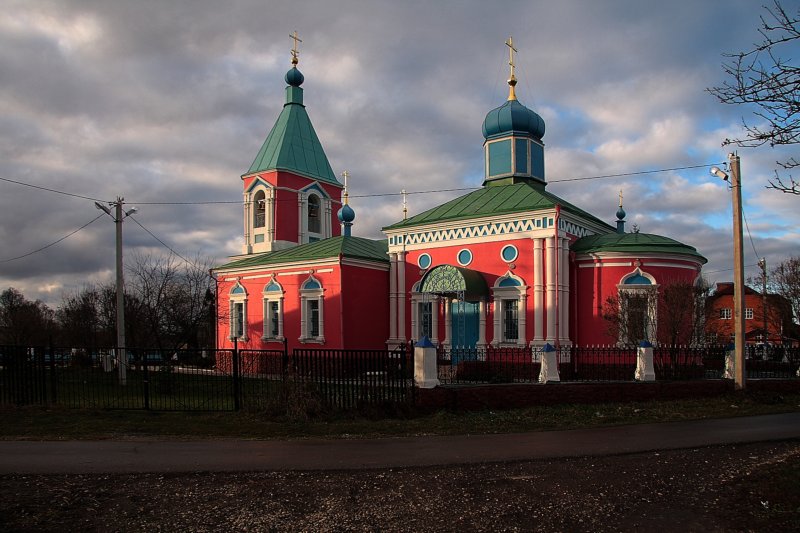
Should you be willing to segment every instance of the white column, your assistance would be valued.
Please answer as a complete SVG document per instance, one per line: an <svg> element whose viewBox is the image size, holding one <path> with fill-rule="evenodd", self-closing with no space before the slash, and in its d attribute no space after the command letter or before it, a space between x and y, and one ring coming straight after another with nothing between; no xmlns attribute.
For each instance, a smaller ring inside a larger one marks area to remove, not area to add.
<svg viewBox="0 0 800 533"><path fill-rule="evenodd" d="M560 290L560 300L559 304L560 316L560 324L559 329L561 340L565 342L570 342L569 325L570 303L569 292L570 285L569 274L569 239L563 238L560 245L560 260L559 264L560 270L559 280Z"/></svg>
<svg viewBox="0 0 800 533"><path fill-rule="evenodd" d="M307 222L304 211L305 197L305 193L298 191L298 244L303 244L305 240L306 230L306 226Z"/></svg>
<svg viewBox="0 0 800 533"><path fill-rule="evenodd" d="M523 346L527 345L526 330L526 326L527 296L524 292L520 295L519 304L520 307L518 315L518 344L523 345Z"/></svg>
<svg viewBox="0 0 800 533"><path fill-rule="evenodd" d="M390 328L389 335L392 342L397 339L397 253L391 253L390 256Z"/></svg>
<svg viewBox="0 0 800 533"><path fill-rule="evenodd" d="M486 346L486 309L487 305L485 300L482 298L479 302L479 328L477 344L478 347L481 348Z"/></svg>
<svg viewBox="0 0 800 533"><path fill-rule="evenodd" d="M324 324L324 294L319 295L319 336L322 342L325 343Z"/></svg>
<svg viewBox="0 0 800 533"><path fill-rule="evenodd" d="M496 294L493 299L493 339L491 343L494 346L498 346L500 343L502 338L501 335L501 315L502 311L501 300Z"/></svg>
<svg viewBox="0 0 800 533"><path fill-rule="evenodd" d="M544 269L543 260L543 238L534 238L533 266L533 283L534 287L533 316L534 342L539 343L544 342L543 331L543 295L544 291L543 278Z"/></svg>
<svg viewBox="0 0 800 533"><path fill-rule="evenodd" d="M420 337L418 328L417 323L418 323L419 307L421 301L417 296L412 295L410 300L411 314L411 327L410 338L415 341L418 341Z"/></svg>
<svg viewBox="0 0 800 533"><path fill-rule="evenodd" d="M283 296L278 301L278 338L282 340L284 338L283 325Z"/></svg>
<svg viewBox="0 0 800 533"><path fill-rule="evenodd" d="M445 329L444 338L442 344L448 347L451 345L451 333L452 329L451 314L451 303L449 297L445 297L442 299L444 307L445 325Z"/></svg>
<svg viewBox="0 0 800 533"><path fill-rule="evenodd" d="M405 342L406 338L406 283L405 279L406 271L405 252L401 252L397 254L398 258L397 264L398 272L398 329L397 327L398 336L397 336L400 341Z"/></svg>
<svg viewBox="0 0 800 533"><path fill-rule="evenodd" d="M243 195L243 214L244 238L243 253L247 254L252 253L252 248L250 226L250 213L251 205L248 192Z"/></svg>
<svg viewBox="0 0 800 533"><path fill-rule="evenodd" d="M654 370L653 353L653 348L649 343L642 343L637 349L637 365L635 371L635 381L656 381Z"/></svg>
<svg viewBox="0 0 800 533"><path fill-rule="evenodd" d="M267 192L267 209L265 215L265 222L267 226L266 230L267 236L270 242L274 242L275 238L275 197L276 191L270 187Z"/></svg>
<svg viewBox="0 0 800 533"><path fill-rule="evenodd" d="M300 323L300 335L299 340L303 340L308 337L307 318L308 309L307 308L307 299L305 296L301 296L301 300L300 302L301 306Z"/></svg>
<svg viewBox="0 0 800 533"><path fill-rule="evenodd" d="M432 328L431 336L431 340L432 344L437 345L439 341L438 338L439 316L440 308L440 300L438 296L432 300L431 305L431 313L432 321L431 330Z"/></svg>
<svg viewBox="0 0 800 533"><path fill-rule="evenodd" d="M555 340L555 320L557 303L556 270L555 237L548 237L546 240L546 314L547 321L546 332L546 341L553 343Z"/></svg>
<svg viewBox="0 0 800 533"><path fill-rule="evenodd" d="M425 343L425 346L419 345L415 346L414 355L414 377L415 385L420 388L433 388L439 385L437 363L437 358L436 347L431 343Z"/></svg>

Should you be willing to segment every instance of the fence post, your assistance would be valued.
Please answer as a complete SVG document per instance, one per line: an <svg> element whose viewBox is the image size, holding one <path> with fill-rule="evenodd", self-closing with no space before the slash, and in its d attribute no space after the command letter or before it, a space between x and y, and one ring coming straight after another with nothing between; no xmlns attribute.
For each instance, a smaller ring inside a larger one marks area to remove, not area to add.
<svg viewBox="0 0 800 533"><path fill-rule="evenodd" d="M56 388L57 384L56 375L55 352L52 346L52 342L51 341L49 351L50 373L50 396L51 404L55 406L57 399L57 393Z"/></svg>
<svg viewBox="0 0 800 533"><path fill-rule="evenodd" d="M646 340L642 341L637 349L637 364L634 377L636 381L655 381L655 376L653 358L653 348L651 343Z"/></svg>
<svg viewBox="0 0 800 533"><path fill-rule="evenodd" d="M560 378L558 369L559 357L559 352L550 343L546 343L542 348L541 365L539 379L539 383L560 382Z"/></svg>
<svg viewBox="0 0 800 533"><path fill-rule="evenodd" d="M149 367L146 353L142 365L142 382L143 386L144 406L145 410L150 410L150 388L149 371ZM141 352L135 352L134 361L141 358Z"/></svg>
<svg viewBox="0 0 800 533"><path fill-rule="evenodd" d="M437 373L437 352L436 348L430 341L427 336L423 336L414 347L414 378L415 386L422 388L434 388L440 385ZM405 358L403 353L403 359Z"/></svg>
<svg viewBox="0 0 800 533"><path fill-rule="evenodd" d="M284 336L283 343L283 351L281 360L282 368L282 379L285 380L287 379L289 367L288 366L289 359L288 358L288 339Z"/></svg>
<svg viewBox="0 0 800 533"><path fill-rule="evenodd" d="M238 346L238 339L234 337L234 344L232 356L232 367L233 385L234 407L235 411L239 411L241 407L240 382L240 360Z"/></svg>

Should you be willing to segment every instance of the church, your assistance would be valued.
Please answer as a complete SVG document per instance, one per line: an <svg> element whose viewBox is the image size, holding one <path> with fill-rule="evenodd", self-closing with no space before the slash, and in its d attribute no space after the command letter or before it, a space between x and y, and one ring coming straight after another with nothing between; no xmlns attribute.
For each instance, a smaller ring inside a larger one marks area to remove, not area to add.
<svg viewBox="0 0 800 533"><path fill-rule="evenodd" d="M243 252L212 271L217 279L218 347L255 349L312 348L356 350L393 348L425 337L442 349L507 347L578 346L654 341L658 322L655 300L660 286L672 283L697 283L706 259L692 247L664 236L626 231L621 195L614 225L547 191L543 118L516 99L513 44L509 38L508 100L488 112L483 121L484 180L477 190L382 228L386 239L374 240L350 235L356 212L349 204L346 171L337 179L306 110L296 45L292 52L292 68L286 73L285 104L248 171L243 174ZM637 339L613 337L601 312L609 297L628 295L635 302L625 313L639 313Z"/></svg>

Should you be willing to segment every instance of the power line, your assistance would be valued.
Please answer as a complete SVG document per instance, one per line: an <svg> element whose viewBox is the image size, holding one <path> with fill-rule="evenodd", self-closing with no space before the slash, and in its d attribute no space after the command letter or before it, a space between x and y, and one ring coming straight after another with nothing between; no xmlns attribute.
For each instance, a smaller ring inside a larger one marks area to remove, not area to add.
<svg viewBox="0 0 800 533"><path fill-rule="evenodd" d="M164 242L143 225L134 217L130 216L129 218L132 220L140 227L152 237L162 245L185 262L191 264L192 262L187 259Z"/></svg>
<svg viewBox="0 0 800 533"><path fill-rule="evenodd" d="M84 229L97 220L103 216L103 214L98 215L98 216L87 223L66 235L51 243L38 249L32 251L26 254L16 257L0 261L0 263L4 263L24 258L32 255L53 246Z"/></svg>
<svg viewBox="0 0 800 533"><path fill-rule="evenodd" d="M659 169L655 169L633 172L578 177L551 180L547 183L555 183L581 181L636 176L708 167L715 165L722 165L722 163L709 163L707 164L693 165ZM232 200L230 201L188 201L172 202L168 201L156 202L146 202L128 201L129 204L146 205L205 205L228 204L242 204L242 200ZM30 184L6 178L0 178L0 180L51 192L83 199L108 203L107 201L95 198ZM456 192L477 190L482 187L464 187L417 191L408 191L407 194L427 194L447 192ZM351 194L349 198L365 198L380 197L401 196L403 192L390 192L388 193L380 193L356 195ZM285 201L283 200L273 199L273 201Z"/></svg>
<svg viewBox="0 0 800 533"><path fill-rule="evenodd" d="M19 185L37 189L72 197L94 201L108 203L106 200L90 197L49 188L19 181L6 178L0 177L0 181L3 181Z"/></svg>

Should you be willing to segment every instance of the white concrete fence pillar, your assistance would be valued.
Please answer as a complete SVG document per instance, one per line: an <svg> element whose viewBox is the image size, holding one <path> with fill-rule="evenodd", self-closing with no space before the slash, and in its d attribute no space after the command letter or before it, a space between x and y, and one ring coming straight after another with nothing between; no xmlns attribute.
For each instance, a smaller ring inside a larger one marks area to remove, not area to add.
<svg viewBox="0 0 800 533"><path fill-rule="evenodd" d="M653 356L653 349L652 344L645 340L641 342L637 350L637 364L635 372L635 381L655 381L654 363Z"/></svg>
<svg viewBox="0 0 800 533"><path fill-rule="evenodd" d="M541 366L539 380L540 383L556 382L560 382L560 378L558 370L558 351L550 343L546 343L541 350Z"/></svg>
<svg viewBox="0 0 800 533"><path fill-rule="evenodd" d="M414 347L414 378L417 387L426 389L433 388L440 385L438 378L437 367L437 352L436 348L431 342L427 336L423 336Z"/></svg>

